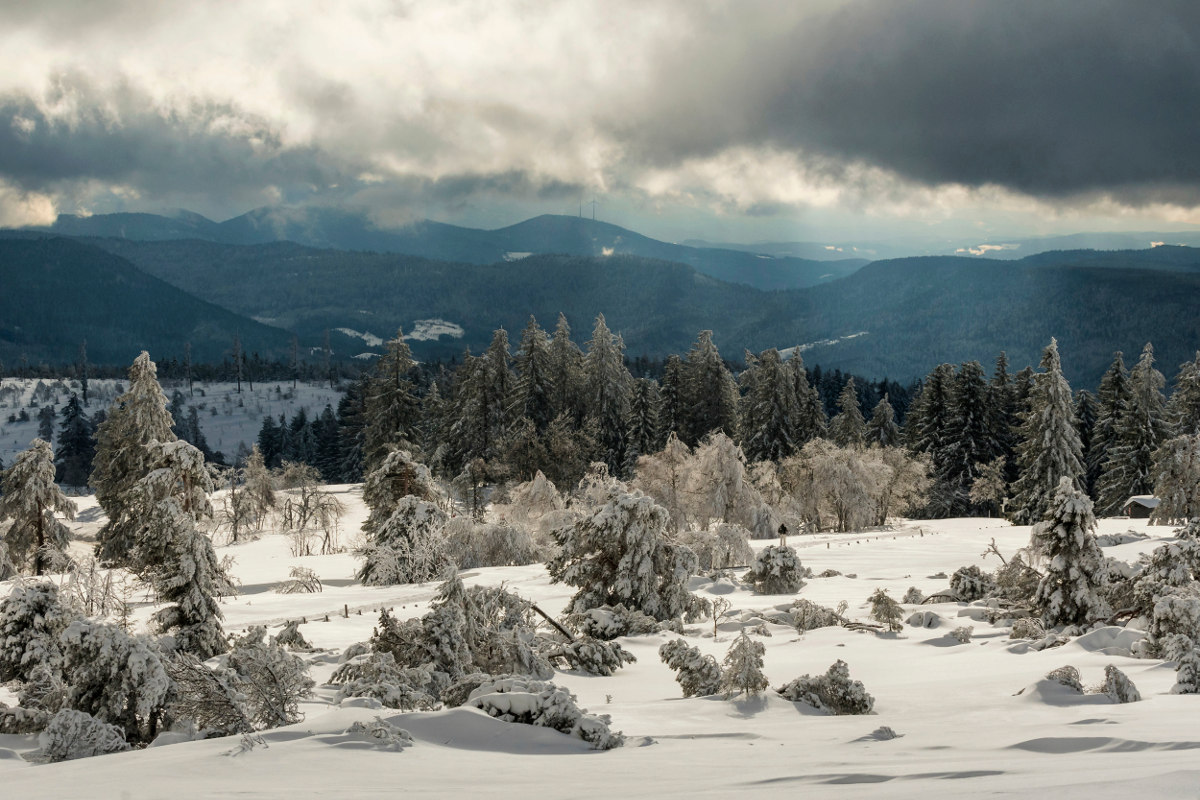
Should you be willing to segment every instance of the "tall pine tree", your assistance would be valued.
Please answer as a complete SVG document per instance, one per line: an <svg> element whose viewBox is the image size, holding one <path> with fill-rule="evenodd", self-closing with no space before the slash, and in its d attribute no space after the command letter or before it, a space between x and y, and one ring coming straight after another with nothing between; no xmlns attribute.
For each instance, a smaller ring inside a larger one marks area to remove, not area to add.
<svg viewBox="0 0 1200 800"><path fill-rule="evenodd" d="M1161 444L1172 436L1172 429L1167 419L1165 400L1162 391L1165 381L1163 376L1154 366L1153 347L1148 343L1130 375L1128 395L1114 429L1115 441L1109 448L1097 486L1097 507L1102 515L1110 515L1118 512L1126 499L1132 495L1152 494L1154 453Z"/></svg>

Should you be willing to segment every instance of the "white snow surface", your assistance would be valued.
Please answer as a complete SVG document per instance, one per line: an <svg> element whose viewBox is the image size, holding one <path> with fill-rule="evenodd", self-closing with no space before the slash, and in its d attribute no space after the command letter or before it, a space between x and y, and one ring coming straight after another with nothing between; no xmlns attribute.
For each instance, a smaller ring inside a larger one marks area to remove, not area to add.
<svg viewBox="0 0 1200 800"><path fill-rule="evenodd" d="M988 624L982 606L947 602L918 607L945 620L938 630L907 625L898 635L825 628L798 635L791 627L767 623L764 668L773 689L803 674L822 674L840 657L876 700L874 715L829 717L768 692L758 699L684 698L657 649L675 633L621 638L618 642L639 660L606 678L560 671L552 680L578 694L580 706L612 717L612 727L629 737L624 747L602 753L556 731L500 722L472 708L402 714L359 699L333 706L334 689L321 687L303 706L304 722L262 734L267 745L236 754L238 738L195 741L51 765L32 765L21 757L38 747L33 736L0 736L0 783L5 798L291 797L568 797L600 787L614 797L956 797L1194 797L1200 784L1199 697L1168 694L1176 674L1161 662L1128 657L1137 630L1105 627L1040 653L1008 640L1006 628ZM948 588L946 576L967 563L994 570L997 561L981 557L991 538L1006 555L1028 543L1030 530L997 520L961 519L903 523L890 530L792 537L788 542L815 573L834 568L843 576L810 579L797 595L761 596L733 582L692 578L693 592L720 595L733 604L713 642L711 620L686 627L687 643L721 659L738 634L801 596L830 607L847 600L849 616L866 622L871 591L882 587L897 599L912 585L928 595ZM318 685L327 680L343 647L368 639L382 605L402 618L425 613L437 584L364 587L351 580L357 561L350 553L294 558L286 535L269 533L254 542L218 546L219 556L232 555L241 593L223 603L227 631L303 618L300 632L323 652L307 655ZM543 565L467 570L467 584L502 584L559 615L574 589L550 583ZM1079 669L1085 686L1099 685L1107 664L1117 665L1136 685L1145 700L1119 706L1101 695L1078 695L1043 681L1047 671L1069 664ZM392 753L346 730L378 715L413 734L414 745ZM349 509L342 521L341 545L352 547L366 513L359 486L331 487ZM312 568L325 584L320 594L283 595L275 591L293 565ZM1130 561L1171 537L1171 529L1137 523L1151 538L1105 549L1106 554ZM80 553L104 519L92 497L82 497L75 529ZM965 623L974 626L973 640L962 645L945 632ZM143 627L155 607L137 596L134 620ZM1130 520L1101 520L1100 533L1127 530Z"/></svg>
<svg viewBox="0 0 1200 800"><path fill-rule="evenodd" d="M464 329L456 323L440 319L425 319L423 320L415 320L412 325L412 330L405 335L405 339L421 341L435 340L443 336L454 338L462 338L465 333Z"/></svg>
<svg viewBox="0 0 1200 800"><path fill-rule="evenodd" d="M349 337L358 338L365 342L368 346L376 347L380 346L384 343L383 339L369 332L360 332L353 329L342 327L334 329Z"/></svg>

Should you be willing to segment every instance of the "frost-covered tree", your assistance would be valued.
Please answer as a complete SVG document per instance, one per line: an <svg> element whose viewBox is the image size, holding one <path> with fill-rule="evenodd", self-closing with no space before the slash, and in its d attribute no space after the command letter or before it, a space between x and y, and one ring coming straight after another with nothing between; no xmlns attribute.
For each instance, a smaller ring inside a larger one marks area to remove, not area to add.
<svg viewBox="0 0 1200 800"><path fill-rule="evenodd" d="M681 533L680 540L696 553L700 570L722 569L743 566L751 563L755 557L749 542L750 532L743 526L731 523L720 523L713 526L707 531L691 528Z"/></svg>
<svg viewBox="0 0 1200 800"><path fill-rule="evenodd" d="M367 543L355 553L364 560L357 573L357 578L367 585L388 585L429 581L441 573L448 563L441 532L449 517L436 506L409 494L397 502L389 516L374 524L370 519L363 526L369 538Z"/></svg>
<svg viewBox="0 0 1200 800"><path fill-rule="evenodd" d="M1167 406L1168 418L1179 435L1200 435L1200 351L1197 351L1194 359L1181 365L1180 370L1175 379L1175 386Z"/></svg>
<svg viewBox="0 0 1200 800"><path fill-rule="evenodd" d="M554 531L553 535L562 552L546 564L552 580L580 588L567 607L569 612L581 613L600 606L622 604L662 620L696 612L701 603L686 590L686 582L697 566L696 556L689 548L670 542L668 512L648 497L617 491L611 499L592 515L574 524Z"/></svg>
<svg viewBox="0 0 1200 800"><path fill-rule="evenodd" d="M829 421L829 435L840 448L863 447L866 439L866 423L860 409L856 386L853 378L849 379L839 395L838 402L839 413Z"/></svg>
<svg viewBox="0 0 1200 800"><path fill-rule="evenodd" d="M1153 492L1160 502L1151 514L1152 521L1161 524L1184 523L1200 515L1200 435L1187 434L1165 441L1155 452L1151 476L1153 481Z"/></svg>
<svg viewBox="0 0 1200 800"><path fill-rule="evenodd" d="M134 487L150 470L151 453L145 446L152 441L169 442L175 439L165 396L156 378L156 367L144 350L135 360L129 370L129 388L111 407L106 418L98 427L94 467L89 483L95 488L97 500L109 518L98 534L98 553L101 561L121 566L128 563L141 521L133 516Z"/></svg>
<svg viewBox="0 0 1200 800"><path fill-rule="evenodd" d="M1153 347L1148 343L1145 347L1138 363L1129 374L1129 392L1114 430L1115 440L1109 447L1097 485L1097 506L1104 515L1116 514L1129 496L1149 494L1153 489L1152 467L1155 451L1171 434L1162 389L1165 383L1163 376L1154 366Z"/></svg>
<svg viewBox="0 0 1200 800"><path fill-rule="evenodd" d="M236 640L233 647L225 658L224 666L236 674L236 684L245 701L250 723L257 729L267 729L294 723L304 719L298 708L299 701L309 696L315 683L310 677L307 662L275 642L265 640L265 628L255 626L244 636Z"/></svg>
<svg viewBox="0 0 1200 800"><path fill-rule="evenodd" d="M712 339L712 331L706 330L701 332L683 361L681 438L686 443L693 446L710 433L721 432L730 437L737 435L739 395L737 385Z"/></svg>
<svg viewBox="0 0 1200 800"><path fill-rule="evenodd" d="M1052 339L1044 351L1040 365L1043 371L1035 376L1020 430L1021 440L1017 455L1019 477L1013 488L1013 497L1009 507L1010 517L1019 524L1031 524L1040 520L1053 503L1058 502L1060 480L1065 477L1076 487L1081 487L1084 476L1081 447L1074 416L1074 407L1070 388L1062 373L1056 340Z"/></svg>
<svg viewBox="0 0 1200 800"><path fill-rule="evenodd" d="M0 473L0 523L8 522L7 530L3 532L2 540L9 559L19 567L29 568L34 575L43 575L54 555L63 556L70 539L70 530L54 515L61 514L69 520L74 519L76 505L64 495L54 482L55 470L51 445L40 439L35 439L29 449L19 454L12 466Z"/></svg>
<svg viewBox="0 0 1200 800"><path fill-rule="evenodd" d="M1034 596L1034 604L1042 610L1042 619L1047 626L1074 625L1086 624L1105 615L1107 607L1097 591L1101 588L1103 556L1094 536L1095 522L1090 498L1075 486L1071 477L1063 476L1043 520L1033 527L1032 546L1046 555L1047 563Z"/></svg>
<svg viewBox="0 0 1200 800"><path fill-rule="evenodd" d="M866 425L866 442L870 445L877 445L883 447L893 447L899 445L901 438L901 431L895 420L895 413L886 392L875 407Z"/></svg>
<svg viewBox="0 0 1200 800"><path fill-rule="evenodd" d="M202 452L184 441L163 443L153 442L149 445L151 471L133 490L135 512L142 523L133 551L133 562L150 580L160 600L170 605L155 613L153 620L160 631L173 634L177 648L206 659L227 649L218 597L234 594L235 590L219 561L209 538L199 525L212 517L212 509L207 496L212 487Z"/></svg>
<svg viewBox="0 0 1200 800"><path fill-rule="evenodd" d="M1114 702L1121 703L1137 702L1142 699L1140 693L1130 679L1115 665L1110 664L1105 666L1105 680L1099 691L1111 698Z"/></svg>
<svg viewBox="0 0 1200 800"><path fill-rule="evenodd" d="M601 453L600 458L614 475L621 474L626 464L626 453L628 446L627 429L633 380L624 364L624 345L622 339L608 329L604 317L601 313L597 317L592 337L587 344L587 354L583 360L584 394L587 417L595 424Z"/></svg>
<svg viewBox="0 0 1200 800"><path fill-rule="evenodd" d="M978 474L971 487L969 497L971 503L986 510L989 517L999 510L1007 496L1008 488L1005 477L1006 467L1005 458L1001 455L980 467Z"/></svg>
<svg viewBox="0 0 1200 800"><path fill-rule="evenodd" d="M672 431L662 450L654 454L644 455L638 460L633 486L651 497L668 511L672 524L672 529L676 531L682 530L687 526L689 503L687 482L691 469L692 451Z"/></svg>
<svg viewBox="0 0 1200 800"><path fill-rule="evenodd" d="M243 472L243 484L242 491L246 500L250 518L257 529L261 530L268 517L278 507L278 499L275 492L273 476L266 466L261 452L257 444L253 444Z"/></svg>
<svg viewBox="0 0 1200 800"><path fill-rule="evenodd" d="M717 432L707 437L696 449L693 455L684 486L683 504L689 518L705 531L713 522L731 522L743 525L759 538L773 536L777 527L773 512L750 481L746 469L745 457L740 448L725 433Z"/></svg>
<svg viewBox="0 0 1200 800"><path fill-rule="evenodd" d="M886 517L889 509L900 503L903 496L913 499L923 492L913 494L910 490L919 486L909 484L915 479L919 485L927 464L904 456L895 449L840 449L827 440L817 439L807 443L798 455L785 461L780 468L782 486L796 499L804 519L817 530L833 528L841 532L869 526Z"/></svg>
<svg viewBox="0 0 1200 800"><path fill-rule="evenodd" d="M680 684L684 697L697 697L713 695L721 691L721 668L713 656L703 654L697 647L691 647L682 639L676 639L665 643L659 649L660 658L669 668L676 671L676 680Z"/></svg>
<svg viewBox="0 0 1200 800"><path fill-rule="evenodd" d="M741 693L748 697L754 697L770 685L762 671L765 647L762 643L753 640L743 631L730 648L723 661L721 676L721 688L727 699Z"/></svg>
<svg viewBox="0 0 1200 800"><path fill-rule="evenodd" d="M77 396L72 394L62 413L55 457L55 480L62 485L82 487L87 485L89 475L92 471L96 445L94 425L82 408Z"/></svg>
<svg viewBox="0 0 1200 800"><path fill-rule="evenodd" d="M106 723L84 712L71 709L63 709L56 713L39 737L42 758L51 763L130 750L120 728Z"/></svg>
<svg viewBox="0 0 1200 800"><path fill-rule="evenodd" d="M871 606L870 617L885 626L889 631L896 632L902 630L903 608L883 589L876 589L869 598Z"/></svg>
<svg viewBox="0 0 1200 800"><path fill-rule="evenodd" d="M958 600L964 602L971 602L985 598L996 590L996 582L992 576L976 565L969 565L958 568L952 575L950 581L951 594Z"/></svg>

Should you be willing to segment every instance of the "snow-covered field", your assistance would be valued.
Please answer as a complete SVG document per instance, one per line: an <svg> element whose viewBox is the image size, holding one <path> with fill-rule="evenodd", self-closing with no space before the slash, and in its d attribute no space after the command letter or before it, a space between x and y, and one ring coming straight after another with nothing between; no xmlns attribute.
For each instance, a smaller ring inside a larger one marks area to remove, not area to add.
<svg viewBox="0 0 1200 800"><path fill-rule="evenodd" d="M607 715L628 738L624 747L602 753L555 731L499 722L472 708L411 714L332 704L333 689L322 688L303 706L304 722L262 734L268 745L235 755L237 739L188 742L60 764L33 766L20 757L38 746L32 737L0 736L0 784L3 797L301 797L464 796L563 797L595 794L616 797L710 796L929 797L940 796L1195 797L1200 790L1200 697L1168 694L1176 674L1160 661L1131 659L1126 652L1137 632L1120 628L1099 629L1057 648L1036 652L986 621L983 607L943 603L921 606L942 618L932 629L907 626L898 634L857 633L835 626L798 635L791 627L769 623L764 670L774 688L805 673L820 674L839 658L875 698L874 715L828 717L769 692L759 699L684 698L657 648L676 635L664 633L619 640L639 660L607 678L561 671L552 680L577 694L582 707ZM291 557L288 536L273 533L253 542L218 549L233 556L241 593L223 603L228 631L303 618L302 635L326 652L309 656L318 685L328 678L343 647L368 639L381 606L403 618L426 612L436 584L364 588L351 580L356 560L350 555ZM904 523L891 531L791 538L807 568L844 572L843 576L811 579L798 595L831 607L845 599L849 616L867 620L867 597L880 586L897 599L912 585L929 594L947 588L945 576L964 564L997 565L981 556L992 537L1006 555L1027 543L1030 530L992 519ZM737 634L796 597L756 595L735 582L694 578L694 592L725 597L733 605L714 642L711 621L687 627L688 642L721 659ZM468 584L501 584L558 615L574 590L550 583L543 566L470 570L462 576ZM1079 669L1085 686L1101 683L1105 665L1116 664L1138 686L1144 701L1117 706L1104 696L1029 689L1051 670L1069 664ZM344 733L355 720L369 721L378 714L411 732L416 744L398 753L380 750ZM1099 533L1145 530L1152 539L1105 549L1106 554L1130 561L1171 536L1171 529L1128 520L1103 520ZM349 510L342 523L341 544L352 546L365 513L358 486L335 487ZM314 569L325 584L320 594L278 594L276 588L296 564ZM82 498L77 534L88 540L102 520L92 498ZM962 625L974 626L974 639L961 645L948 632ZM144 604L135 613L143 623L154 609ZM899 735L887 740L876 733L884 725Z"/></svg>
<svg viewBox="0 0 1200 800"><path fill-rule="evenodd" d="M201 428L210 447L231 459L241 444L248 448L256 441L264 416L270 415L277 419L283 413L289 421L303 407L310 421L319 415L327 403L335 410L342 395L341 391L329 388L327 383L299 383L293 389L291 381L254 382L253 389L245 380L239 394L233 382L195 382L191 394L186 385L164 381L163 388L169 402L176 390L184 394L184 409L196 405ZM38 436L38 414L41 407L51 405L55 408L54 435L58 436L62 410L72 393L80 394L79 381L69 379L40 381L30 379L0 378L0 461L7 465ZM128 385L127 381L93 379L89 383L90 405L83 410L90 416L109 405ZM29 419L21 420L19 416L22 409Z"/></svg>

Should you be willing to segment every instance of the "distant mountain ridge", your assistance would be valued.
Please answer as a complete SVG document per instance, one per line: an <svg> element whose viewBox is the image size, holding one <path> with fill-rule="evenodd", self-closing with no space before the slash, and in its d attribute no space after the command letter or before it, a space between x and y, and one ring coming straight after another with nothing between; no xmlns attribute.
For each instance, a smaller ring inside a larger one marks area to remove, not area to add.
<svg viewBox="0 0 1200 800"><path fill-rule="evenodd" d="M220 223L186 211L170 217L150 214L114 214L85 217L63 215L52 225L35 230L64 235L151 241L193 239L224 244L251 245L287 241L316 248L405 254L440 260L486 265L531 254L557 254L573 256L631 255L685 263L714 278L770 290L807 287L842 277L869 263L865 257L822 260L758 254L735 249L699 248L659 241L609 223L574 216L544 215L496 230L474 229L425 220L389 230L376 227L364 213L334 208L280 209L264 207Z"/></svg>

